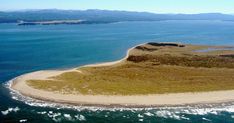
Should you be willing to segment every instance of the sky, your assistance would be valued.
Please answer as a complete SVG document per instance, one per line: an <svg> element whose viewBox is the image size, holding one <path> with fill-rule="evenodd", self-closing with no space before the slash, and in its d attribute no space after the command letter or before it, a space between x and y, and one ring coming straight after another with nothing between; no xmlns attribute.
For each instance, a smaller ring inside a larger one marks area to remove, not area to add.
<svg viewBox="0 0 234 123"><path fill-rule="evenodd" d="M147 12L160 13L183 13L187 14L202 13L217 13L234 14L234 0L0 0L0 10L3 11L21 10L30 9L54 9L77 10L95 9L110 10L116 10L137 11L141 12L143 11Z"/></svg>

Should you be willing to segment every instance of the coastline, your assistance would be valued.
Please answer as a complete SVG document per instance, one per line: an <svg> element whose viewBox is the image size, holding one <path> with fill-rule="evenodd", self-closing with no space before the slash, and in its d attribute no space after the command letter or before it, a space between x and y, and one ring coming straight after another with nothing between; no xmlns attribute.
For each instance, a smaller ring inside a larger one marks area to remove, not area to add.
<svg viewBox="0 0 234 123"><path fill-rule="evenodd" d="M115 65L120 63L124 61L128 58L130 51L137 46L129 49L125 57L117 61L86 65L80 67L67 70L54 70L38 71L22 75L14 79L12 84L10 88L22 94L22 95L41 100L59 103L62 103L75 105L98 106L109 106L132 107L140 107L163 106L169 106L186 105L214 103L218 103L234 101L234 90L217 91L203 92L198 92L176 93L160 94L138 95L94 95L70 94L64 94L53 92L36 89L29 86L26 83L27 80L34 79L46 80L50 77L62 74L62 73L75 71L80 72L77 68L86 67L95 67ZM141 44L136 46L143 45Z"/></svg>

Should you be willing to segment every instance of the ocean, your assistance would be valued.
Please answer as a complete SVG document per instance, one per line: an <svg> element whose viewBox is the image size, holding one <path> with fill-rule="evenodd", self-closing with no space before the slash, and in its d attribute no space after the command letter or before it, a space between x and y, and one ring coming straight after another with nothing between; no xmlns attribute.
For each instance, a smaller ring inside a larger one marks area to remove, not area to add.
<svg viewBox="0 0 234 123"><path fill-rule="evenodd" d="M81 65L112 61L123 58L126 54L126 50L138 44L152 41L159 42L179 42L188 44L219 45L234 46L234 22L230 21L191 21L193 20L181 21L172 20L170 21L138 22L123 22L107 24L67 25L48 25L18 26L12 23L4 24L0 24L0 114L0 122L31 122L35 123L72 122L107 123L111 122L115 123L124 122L168 123L189 123L193 122L200 123L234 123L234 102L218 104L203 104L180 106L171 107L137 108L117 108L94 107L74 106L64 105L41 101L23 97L15 92L8 89L8 85L10 80L22 74L38 70L57 69L64 69L81 66Z"/></svg>

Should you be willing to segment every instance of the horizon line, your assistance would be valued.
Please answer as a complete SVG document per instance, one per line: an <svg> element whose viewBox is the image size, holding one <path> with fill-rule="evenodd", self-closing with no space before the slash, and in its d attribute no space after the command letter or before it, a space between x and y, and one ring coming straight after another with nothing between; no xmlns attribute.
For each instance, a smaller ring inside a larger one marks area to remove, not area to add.
<svg viewBox="0 0 234 123"><path fill-rule="evenodd" d="M230 13L214 12L209 12L193 13L165 13L157 12L159 13L147 11L142 11L126 10L120 10L104 9L65 9L51 8L39 9L35 8L37 9L12 9L4 10L0 10L0 12L13 12L26 11L24 12L29 11L33 11L48 10L56 10L71 11L83 11L94 10L109 11L113 11L132 12L146 13L157 14L185 14L189 15L196 14L221 14L230 15L234 15L234 13Z"/></svg>

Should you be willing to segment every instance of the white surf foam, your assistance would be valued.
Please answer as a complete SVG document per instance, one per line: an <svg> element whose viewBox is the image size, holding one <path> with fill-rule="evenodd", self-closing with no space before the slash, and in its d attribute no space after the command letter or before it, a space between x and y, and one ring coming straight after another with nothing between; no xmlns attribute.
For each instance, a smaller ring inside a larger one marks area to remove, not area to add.
<svg viewBox="0 0 234 123"><path fill-rule="evenodd" d="M7 115L12 112L18 112L20 109L17 107L13 108L8 108L7 110L3 111L0 112L4 115Z"/></svg>
<svg viewBox="0 0 234 123"><path fill-rule="evenodd" d="M12 95L12 99L24 102L26 104L31 106L44 107L50 107L60 109L70 109L80 111L85 110L94 111L92 112L101 111L107 111L105 110L112 111L130 111L134 113L138 111L143 111L148 112L143 115L150 116L155 116L168 118L179 119L183 119L187 120L189 119L181 115L182 114L202 115L210 114L217 115L221 112L234 112L234 102L225 103L219 104L201 104L189 106L182 106L164 107L136 108L130 108L112 107L108 107L88 106L77 106L64 104L49 102L38 100L28 97L22 95L18 92L10 88L10 87L13 82L13 79L6 84L7 86L10 90L10 94ZM3 110L3 114L8 114L8 111L4 112Z"/></svg>
<svg viewBox="0 0 234 123"><path fill-rule="evenodd" d="M86 121L86 120L85 116L84 116L80 114L74 116L77 120L82 121Z"/></svg>
<svg viewBox="0 0 234 123"><path fill-rule="evenodd" d="M18 121L21 123L26 122L27 122L27 119L22 119Z"/></svg>

